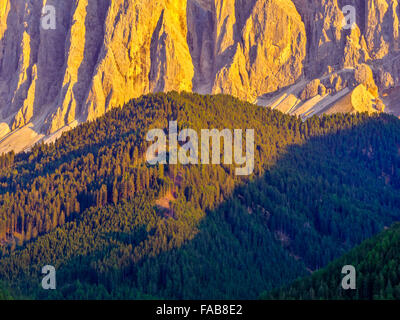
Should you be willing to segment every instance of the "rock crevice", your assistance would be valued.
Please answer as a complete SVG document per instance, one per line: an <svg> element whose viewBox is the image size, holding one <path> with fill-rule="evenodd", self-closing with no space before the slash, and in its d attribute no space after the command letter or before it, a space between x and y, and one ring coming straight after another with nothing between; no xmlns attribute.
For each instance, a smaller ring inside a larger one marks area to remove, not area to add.
<svg viewBox="0 0 400 320"><path fill-rule="evenodd" d="M32 123L38 134L52 134L73 123L96 119L111 108L122 105L131 99L150 92L167 91L192 91L207 94L226 93L254 103L261 96L281 91L292 86L300 90L297 99L310 81L320 79L321 84L317 91L312 83L302 99L337 93L350 83L352 90L362 83L344 75L352 68L355 74L360 65L367 64L374 77L366 87L373 97L400 84L400 64L394 62L400 57L399 44L399 23L400 9L397 1L389 0L342 1L338 0L98 0L2 0L0 4L0 128L0 137ZM53 5L56 10L56 30L46 30L40 27L43 5ZM355 5L357 14L357 27L351 30L342 29L344 16L340 8L346 4Z"/></svg>

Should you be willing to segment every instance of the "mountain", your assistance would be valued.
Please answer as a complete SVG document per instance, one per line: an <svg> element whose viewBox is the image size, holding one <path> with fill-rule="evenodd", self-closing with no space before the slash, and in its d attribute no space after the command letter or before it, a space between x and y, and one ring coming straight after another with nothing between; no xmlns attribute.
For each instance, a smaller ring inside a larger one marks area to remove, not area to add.
<svg viewBox="0 0 400 320"><path fill-rule="evenodd" d="M65 134L56 143L35 145L30 152L0 156L0 279L19 296L41 299L57 298L62 299L249 299L259 297L262 292L279 288L322 267L400 219L400 120L388 114L340 114L311 118L306 121L224 95L203 95L173 92L168 94L151 94L131 101L122 108L116 108L94 121L83 124ZM148 165L144 159L149 142L144 138L150 128L161 128L167 131L171 119L178 120L179 129L192 128L196 131L206 128L252 128L256 131L254 154L254 176L235 176L235 165ZM41 268L51 264L57 269L57 290L41 290Z"/></svg>
<svg viewBox="0 0 400 320"><path fill-rule="evenodd" d="M261 296L266 299L303 299L308 300L312 299L347 300L370 300L375 299L396 300L400 299L400 281L398 269L400 257L400 225L398 223L371 239L366 241L340 258L331 263L326 267L316 272L310 277L297 281L289 287L270 293L265 293ZM345 275L341 273L342 269L344 265L351 265L355 267L356 273L356 289L352 290L343 290L341 286L341 280Z"/></svg>
<svg viewBox="0 0 400 320"><path fill-rule="evenodd" d="M386 110L399 115L398 97L400 76L399 58L399 19L400 9L397 1L387 0L346 1L336 0L123 0L74 1L38 0L3 0L0 5L0 140L0 152L28 150L37 141L50 142L80 123L97 118L112 108L123 105L132 99L151 92L184 91L215 94L222 93L229 94L244 100L306 118L324 113L365 111L373 112ZM346 3L354 6L357 18L355 29L344 29L342 8ZM55 7L55 30L43 28L42 19L52 12L42 11L45 5Z"/></svg>

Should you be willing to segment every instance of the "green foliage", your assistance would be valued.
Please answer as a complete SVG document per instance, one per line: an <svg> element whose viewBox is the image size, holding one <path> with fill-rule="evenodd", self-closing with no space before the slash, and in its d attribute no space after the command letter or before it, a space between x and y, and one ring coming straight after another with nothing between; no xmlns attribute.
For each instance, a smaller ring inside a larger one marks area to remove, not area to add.
<svg viewBox="0 0 400 320"><path fill-rule="evenodd" d="M316 272L312 276L298 280L288 287L268 293L264 293L261 297L265 299L302 299L307 300L314 299L347 300L362 300L383 299L387 300L400 299L400 224L396 223L392 227L369 240L367 240L340 258L331 263L326 267ZM344 265L353 265L356 270L356 290L343 290L341 286L341 279L345 276L341 272Z"/></svg>
<svg viewBox="0 0 400 320"><path fill-rule="evenodd" d="M152 94L132 101L122 108L114 109L98 120L84 124L62 136L55 144L35 146L31 152L13 157L5 155L0 174L0 240L2 244L0 256L0 279L25 296L43 299L54 299L255 298L264 290L270 291L323 266L400 218L400 161L398 149L400 145L400 122L389 115L337 115L320 118L315 117L304 122L297 118L242 102L229 96L202 96L194 94L172 92L168 94ZM179 128L208 129L255 129L255 171L252 177L239 177L234 174L235 165L207 165L185 166L180 165L148 166L143 158L149 143L144 139L150 128L168 128L168 120L177 120ZM49 263L57 268L57 291L41 290L41 268ZM160 208L156 201L171 193L175 199L169 208Z"/></svg>

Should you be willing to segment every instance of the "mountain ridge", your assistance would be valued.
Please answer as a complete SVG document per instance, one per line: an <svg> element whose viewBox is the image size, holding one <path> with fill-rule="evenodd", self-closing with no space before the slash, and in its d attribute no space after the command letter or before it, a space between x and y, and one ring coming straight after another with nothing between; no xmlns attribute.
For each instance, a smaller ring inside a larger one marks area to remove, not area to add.
<svg viewBox="0 0 400 320"><path fill-rule="evenodd" d="M35 146L30 153L0 155L0 280L21 296L42 299L140 299L148 298L179 299L255 299L264 291L287 285L293 280L325 265L357 244L399 220L400 120L386 114L338 114L302 121L298 118L246 103L227 95L169 94L158 93L141 97L120 108L115 108L93 122L83 124L68 132L53 144ZM195 130L210 126L216 128L253 127L258 134L255 138L255 175L248 177L235 176L235 165L163 165L149 166L142 160L149 144L144 137L150 128L168 128L170 118ZM41 290L41 267L51 264L57 269L57 290ZM170 203L172 215L157 202L172 191L175 199Z"/></svg>
<svg viewBox="0 0 400 320"><path fill-rule="evenodd" d="M400 224L397 222L372 238L367 240L344 255L332 262L327 266L319 270L310 276L296 280L290 286L269 292L265 292L260 296L262 299L301 300L398 300L400 297L400 287L397 267L400 255L398 251L399 246ZM351 290L343 290L340 280L340 276L345 277L342 273L342 268L347 265L353 266L356 271L356 288Z"/></svg>
<svg viewBox="0 0 400 320"><path fill-rule="evenodd" d="M349 30L343 29L344 14L341 10L345 3L339 0L316 1L292 0L165 0L101 1L4 0L0 8L0 146L0 152L25 150L38 141L53 140L63 132L76 124L95 119L111 108L120 106L132 99L151 92L185 91L212 94L224 93L268 107L281 98L284 103L279 109L306 118L312 115L332 111L343 96L352 97L354 89L360 85L376 87L371 97L365 91L358 94L362 102L361 109L353 104L343 109L351 111L382 111L384 103L390 103L389 111L399 115L397 104L393 99L382 97L383 91L398 87L400 83L400 67L393 62L399 55L399 22L400 10L397 1L386 0L348 1L357 11L357 27ZM56 10L56 30L46 30L40 27L43 5L53 5ZM303 91L317 79L321 82L316 94L304 94L309 99L301 99ZM365 77L357 78L357 69L364 65ZM286 101L281 94L282 90L295 91L287 94L290 99Z"/></svg>

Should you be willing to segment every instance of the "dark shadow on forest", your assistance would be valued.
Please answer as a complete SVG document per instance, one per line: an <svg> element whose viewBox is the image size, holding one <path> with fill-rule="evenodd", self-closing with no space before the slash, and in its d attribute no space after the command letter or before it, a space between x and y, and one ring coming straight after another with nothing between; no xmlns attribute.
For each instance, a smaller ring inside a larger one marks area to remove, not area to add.
<svg viewBox="0 0 400 320"><path fill-rule="evenodd" d="M400 170L399 151L400 142L399 123L394 117L383 115L384 120L372 119L360 126L334 134L312 138L303 145L292 145L264 175L236 188L233 194L214 210L209 211L199 226L199 232L195 238L182 246L163 253L153 258L149 257L126 269L118 271L119 276L113 275L121 284L155 297L182 299L255 299L262 292L287 284L299 277L307 275L312 270L323 267L355 246L400 219L400 198L392 195L399 194L400 182L397 175L391 175L389 171L393 165ZM147 279L158 279L145 288L138 283L139 274ZM388 146L373 142L375 133L382 139L397 142ZM379 132L373 131L378 121L385 121L386 127ZM385 147L368 153L368 147L372 145ZM72 262L63 266L64 270L68 269L77 270ZM109 291L116 288L109 284ZM393 159L385 163L384 159ZM74 281L73 276L67 280Z"/></svg>

